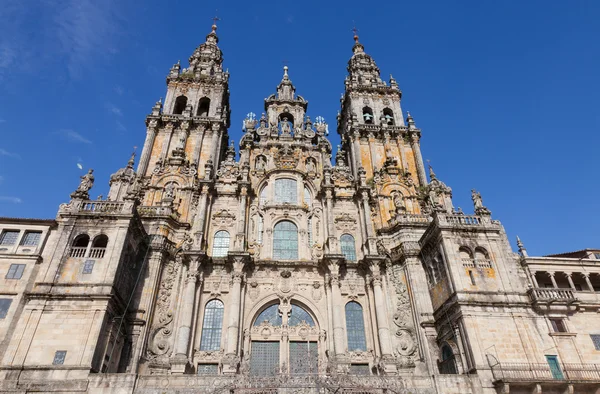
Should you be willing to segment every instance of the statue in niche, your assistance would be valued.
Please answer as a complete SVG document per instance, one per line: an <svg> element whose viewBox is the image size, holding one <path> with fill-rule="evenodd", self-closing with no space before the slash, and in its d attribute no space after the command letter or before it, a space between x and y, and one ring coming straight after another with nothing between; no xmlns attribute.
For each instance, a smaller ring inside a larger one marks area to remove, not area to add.
<svg viewBox="0 0 600 394"><path fill-rule="evenodd" d="M290 135L291 133L291 127L287 117L283 117L283 118L281 122L281 131L282 135Z"/></svg>
<svg viewBox="0 0 600 394"><path fill-rule="evenodd" d="M256 161L255 168L257 171L261 171L265 170L266 166L266 160L264 156L261 155L257 157Z"/></svg>
<svg viewBox="0 0 600 394"><path fill-rule="evenodd" d="M174 184L172 181L165 186L164 197L164 199L174 199L175 191Z"/></svg>
<svg viewBox="0 0 600 394"><path fill-rule="evenodd" d="M308 173L315 172L315 166L314 161L310 158L309 157L306 161L306 170Z"/></svg>
<svg viewBox="0 0 600 394"><path fill-rule="evenodd" d="M402 195L399 191L393 195L393 201L397 215L398 214L404 213L406 209L404 206L403 202Z"/></svg>

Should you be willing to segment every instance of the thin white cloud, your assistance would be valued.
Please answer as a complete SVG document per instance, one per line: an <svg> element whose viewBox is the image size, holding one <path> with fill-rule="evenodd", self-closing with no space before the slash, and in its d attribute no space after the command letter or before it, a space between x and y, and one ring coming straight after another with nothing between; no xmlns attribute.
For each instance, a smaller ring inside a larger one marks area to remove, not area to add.
<svg viewBox="0 0 600 394"><path fill-rule="evenodd" d="M7 121L5 119L1 119L0 117L0 123L3 123Z"/></svg>
<svg viewBox="0 0 600 394"><path fill-rule="evenodd" d="M121 85L116 85L114 89L114 90L119 96L123 95L124 91L123 87L119 86Z"/></svg>
<svg viewBox="0 0 600 394"><path fill-rule="evenodd" d="M0 196L0 202L5 202L17 204L22 203L22 201L20 198L11 196Z"/></svg>
<svg viewBox="0 0 600 394"><path fill-rule="evenodd" d="M88 144L92 144L92 141L88 139L79 133L73 130L69 129L62 129L55 133L56 134L60 136L60 137L69 141L72 142Z"/></svg>
<svg viewBox="0 0 600 394"><path fill-rule="evenodd" d="M107 110L112 113L118 116L122 116L122 112L120 108L116 107L115 105L111 103L107 103L106 106Z"/></svg>
<svg viewBox="0 0 600 394"><path fill-rule="evenodd" d="M116 122L117 126L117 130L120 131L127 131L127 129L118 119Z"/></svg>
<svg viewBox="0 0 600 394"><path fill-rule="evenodd" d="M19 159L21 158L19 154L12 152L10 152L4 149L0 148L0 156L10 157L11 158Z"/></svg>

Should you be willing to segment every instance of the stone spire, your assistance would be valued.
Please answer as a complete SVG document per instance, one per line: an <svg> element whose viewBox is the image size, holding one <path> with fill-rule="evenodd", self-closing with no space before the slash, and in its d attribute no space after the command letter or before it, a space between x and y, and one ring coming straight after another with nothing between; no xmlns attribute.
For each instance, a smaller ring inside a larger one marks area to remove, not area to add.
<svg viewBox="0 0 600 394"><path fill-rule="evenodd" d="M212 26L211 31L206 37L205 42L199 45L189 59L189 68L183 70L181 75L191 80L191 78L204 80L209 78L222 79L227 79L228 73L223 71L223 57L222 52L218 46L219 39L216 33L217 29L216 22ZM173 67L179 69L179 62Z"/></svg>
<svg viewBox="0 0 600 394"><path fill-rule="evenodd" d="M380 71L375 62L364 50L364 46L360 43L358 35L356 34L357 30L354 28L354 40L355 42L352 49L353 54L348 63L347 69L349 73L346 82L347 88L355 89L366 88L370 89L375 88L384 88L388 86L382 80L380 76Z"/></svg>
<svg viewBox="0 0 600 394"><path fill-rule="evenodd" d="M288 67L284 65L283 71L284 69L284 74L282 79L280 83L277 88L277 99L283 101L293 101L295 97L295 88L290 79L288 73Z"/></svg>
<svg viewBox="0 0 600 394"><path fill-rule="evenodd" d="M518 251L521 256L524 257L528 257L528 254L526 249L524 245L520 239L519 236L516 237L517 241Z"/></svg>

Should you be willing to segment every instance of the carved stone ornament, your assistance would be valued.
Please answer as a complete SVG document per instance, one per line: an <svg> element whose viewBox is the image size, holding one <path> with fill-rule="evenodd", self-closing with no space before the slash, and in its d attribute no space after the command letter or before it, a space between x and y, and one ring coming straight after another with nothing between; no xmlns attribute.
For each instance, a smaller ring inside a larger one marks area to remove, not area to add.
<svg viewBox="0 0 600 394"><path fill-rule="evenodd" d="M156 164L153 170L153 174L157 175L168 174L180 174L188 176L193 176L197 175L197 165L186 160L179 161L163 160L159 159Z"/></svg>
<svg viewBox="0 0 600 394"><path fill-rule="evenodd" d="M311 292L313 300L318 301L320 301L322 297L322 287L320 282L318 281L314 281L312 286L312 290Z"/></svg>
<svg viewBox="0 0 600 394"><path fill-rule="evenodd" d="M357 224L356 219L349 214L350 213L345 212L338 216L334 219L334 225L335 223L337 229L341 231L351 231L355 229Z"/></svg>
<svg viewBox="0 0 600 394"><path fill-rule="evenodd" d="M230 212L230 211L226 209L223 209L213 214L212 219L215 223L216 224L226 226L230 226L234 223L235 219L235 215Z"/></svg>
<svg viewBox="0 0 600 394"><path fill-rule="evenodd" d="M299 152L291 148L290 144L286 144L279 148L274 155L274 159L276 167L282 169L294 169L298 167L299 160L300 156Z"/></svg>
<svg viewBox="0 0 600 394"><path fill-rule="evenodd" d="M172 327L173 320L172 297L174 293L173 288L176 280L178 269L178 265L175 261L171 260L165 264L162 277L156 305L156 313L151 331L151 337L147 357L152 360L163 357L168 357L172 349L172 336L173 332Z"/></svg>
<svg viewBox="0 0 600 394"><path fill-rule="evenodd" d="M249 286L248 293L251 300L254 301L259 297L260 293L260 287L257 281L256 280L252 280L251 282L250 280Z"/></svg>

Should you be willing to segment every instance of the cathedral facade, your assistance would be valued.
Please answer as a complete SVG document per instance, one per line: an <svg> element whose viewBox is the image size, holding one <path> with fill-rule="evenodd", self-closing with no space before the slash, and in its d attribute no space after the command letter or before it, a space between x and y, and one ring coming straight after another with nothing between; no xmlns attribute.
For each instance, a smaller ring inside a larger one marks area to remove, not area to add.
<svg viewBox="0 0 600 394"><path fill-rule="evenodd" d="M265 99L263 115L247 114L238 150L228 136L230 124L229 81L215 27L189 59L189 68L174 65L167 78L167 93L146 118L146 137L136 168L134 156L110 178L110 190L106 199L89 199L94 180L92 169L83 178L68 202L60 206L55 220L0 219L0 392L125 393L337 393L600 393L600 251L531 258L519 240L519 253L513 252L501 223L493 218L478 192L472 190L473 215L453 207L451 190L423 162L420 145L421 133L410 114L405 117L401 107L402 92L394 79L384 82L376 65L356 36L336 126L342 142L333 159L325 119L308 117L308 101L297 93L286 68L275 93Z"/></svg>

